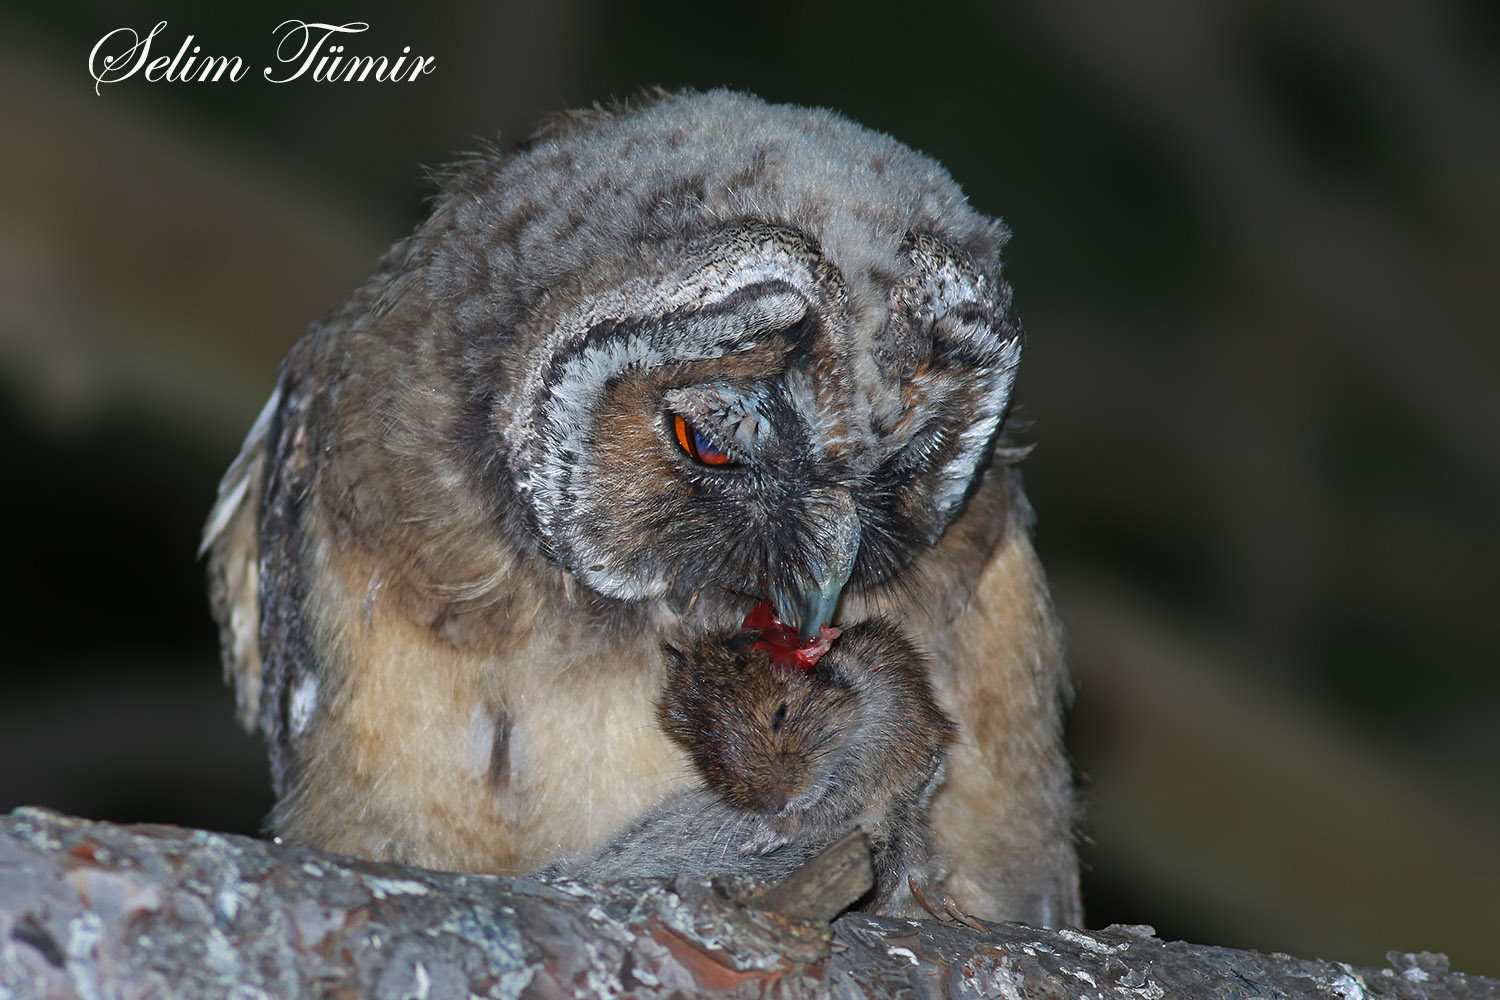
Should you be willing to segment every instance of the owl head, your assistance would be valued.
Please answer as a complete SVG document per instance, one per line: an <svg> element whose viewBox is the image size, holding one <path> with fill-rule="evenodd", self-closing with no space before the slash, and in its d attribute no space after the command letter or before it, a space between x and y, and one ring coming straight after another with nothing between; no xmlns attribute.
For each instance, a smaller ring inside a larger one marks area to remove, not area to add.
<svg viewBox="0 0 1500 1000"><path fill-rule="evenodd" d="M458 547L452 539L505 537L606 601L652 605L726 624L763 598L807 636L834 617L842 593L888 582L944 532L978 484L1007 410L1022 346L997 258L1005 230L973 210L938 163L827 111L768 105L746 95L718 92L661 97L646 106L561 119L506 155L479 155L450 174L432 217L403 243L333 325L367 331L362 349L385 359L351 373L342 406L359 412L364 442L403 475L349 479L348 493L385 493L356 506L363 512L385 503L411 531L435 536L412 552Z"/></svg>

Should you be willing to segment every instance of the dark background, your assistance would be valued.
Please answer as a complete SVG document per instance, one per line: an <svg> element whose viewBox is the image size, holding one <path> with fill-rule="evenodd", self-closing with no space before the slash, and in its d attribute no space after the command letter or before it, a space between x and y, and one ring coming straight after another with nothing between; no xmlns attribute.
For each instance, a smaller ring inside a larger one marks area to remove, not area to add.
<svg viewBox="0 0 1500 1000"><path fill-rule="evenodd" d="M0 414L7 541L6 682L0 706L0 810L30 802L103 819L165 821L253 833L270 803L262 751L234 726L193 550L217 480L273 383L276 362L294 338L424 214L424 171L489 138L520 139L543 113L659 85L746 88L772 100L831 106L941 159L979 207L1013 226L1007 266L1030 338L1018 393L1035 452L1026 465L1041 550L1070 630L1081 689L1071 735L1090 804L1087 893L1091 923L1153 923L1163 935L1380 965L1386 949L1447 951L1460 971L1500 973L1500 326L1494 286L1500 275L1500 14L1480 0L1295 2L1177 0L762 4L471 3L435 13L396 3L318 4L296 9L75 1L0 7ZM263 83L274 28L284 17L372 24L350 53L436 55L436 72L413 84ZM107 30L165 20L167 55L190 33L206 55L240 55L252 71L238 84L149 83L139 76L94 93L87 53Z"/></svg>

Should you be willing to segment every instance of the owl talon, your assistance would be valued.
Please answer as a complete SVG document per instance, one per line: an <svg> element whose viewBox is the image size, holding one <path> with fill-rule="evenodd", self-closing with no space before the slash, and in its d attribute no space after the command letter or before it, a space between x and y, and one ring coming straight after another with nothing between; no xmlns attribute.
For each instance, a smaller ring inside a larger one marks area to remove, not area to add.
<svg viewBox="0 0 1500 1000"><path fill-rule="evenodd" d="M940 907L933 904L920 889L915 877L908 875L907 884L916 902L934 916L945 922L955 922L982 933L990 933L990 931L971 916L961 910L952 896L945 893L942 897L942 903Z"/></svg>
<svg viewBox="0 0 1500 1000"><path fill-rule="evenodd" d="M933 905L920 888L914 876L908 875L907 882L910 892L918 904L935 917L945 920L949 919L946 913Z"/></svg>
<svg viewBox="0 0 1500 1000"><path fill-rule="evenodd" d="M989 933L988 929L978 922L971 916L961 910L951 895L943 894L943 909L950 919L978 932Z"/></svg>

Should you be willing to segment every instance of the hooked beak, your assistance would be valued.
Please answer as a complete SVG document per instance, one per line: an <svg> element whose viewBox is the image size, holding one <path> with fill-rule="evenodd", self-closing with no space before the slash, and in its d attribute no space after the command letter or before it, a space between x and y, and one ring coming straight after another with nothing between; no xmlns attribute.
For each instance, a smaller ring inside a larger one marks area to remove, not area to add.
<svg viewBox="0 0 1500 1000"><path fill-rule="evenodd" d="M846 574L840 579L831 579L825 582L821 588L798 595L798 604L796 617L792 621L804 643L818 636L821 625L831 624L847 578Z"/></svg>
<svg viewBox="0 0 1500 1000"><path fill-rule="evenodd" d="M808 510L814 537L813 550L823 556L821 565L809 566L811 579L799 573L795 581L773 585L771 599L781 620L795 628L804 643L818 636L820 627L832 623L843 590L852 572L859 544L860 527L851 498L844 491L817 491L808 500Z"/></svg>

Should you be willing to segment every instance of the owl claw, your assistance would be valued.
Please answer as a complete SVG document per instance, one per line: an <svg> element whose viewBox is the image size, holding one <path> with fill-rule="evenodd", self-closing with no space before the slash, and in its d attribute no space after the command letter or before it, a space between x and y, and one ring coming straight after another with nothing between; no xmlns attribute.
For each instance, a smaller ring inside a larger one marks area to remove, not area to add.
<svg viewBox="0 0 1500 1000"><path fill-rule="evenodd" d="M775 829L765 819L757 821L753 830L741 847L739 853L743 856L763 856L771 853L788 843L791 839Z"/></svg>

